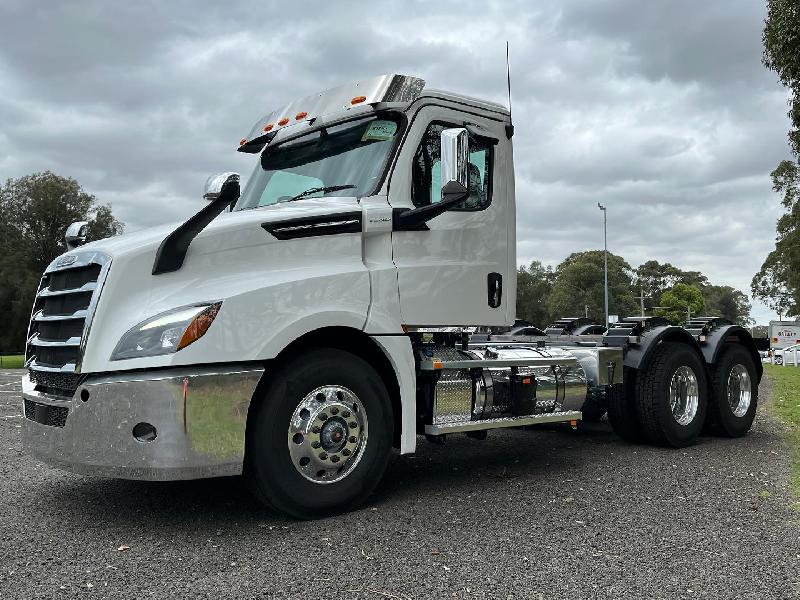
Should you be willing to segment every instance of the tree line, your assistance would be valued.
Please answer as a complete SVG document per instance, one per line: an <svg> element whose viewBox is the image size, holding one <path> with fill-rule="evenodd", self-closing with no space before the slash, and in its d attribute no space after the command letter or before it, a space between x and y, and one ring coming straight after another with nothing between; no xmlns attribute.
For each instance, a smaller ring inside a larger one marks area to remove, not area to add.
<svg viewBox="0 0 800 600"><path fill-rule="evenodd" d="M69 224L75 221L89 221L88 241L100 239L123 232L124 225L112 215L110 204L100 204L94 196L86 192L75 179L60 176L48 171L8 180L0 189L0 212L3 217L0 221L0 312L3 316L3 326L0 330L0 353L18 352L24 349L32 304L44 269L58 256L67 250L63 237Z"/></svg>
<svg viewBox="0 0 800 600"><path fill-rule="evenodd" d="M751 306L747 296L741 291L729 286L712 284L704 274L698 271L685 271L668 263L649 260L635 269L619 255L608 253L609 313L622 317L640 315L644 304L645 314L662 316L677 324L685 322L688 314L697 315L719 316L744 326L751 325L750 313ZM599 323L604 323L604 250L572 253L554 269L535 260L528 266L519 266L517 284L517 317L542 327L562 317L588 317Z"/></svg>

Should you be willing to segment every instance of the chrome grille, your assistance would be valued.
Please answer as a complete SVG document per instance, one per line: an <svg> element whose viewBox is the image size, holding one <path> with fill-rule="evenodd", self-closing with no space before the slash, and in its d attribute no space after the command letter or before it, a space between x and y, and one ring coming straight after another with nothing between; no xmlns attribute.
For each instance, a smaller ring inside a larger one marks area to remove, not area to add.
<svg viewBox="0 0 800 600"><path fill-rule="evenodd" d="M26 359L31 379L39 390L50 394L72 396L80 381L80 365L83 349L96 302L111 260L104 254L88 251L61 256L48 267L41 281L34 305L28 333L28 344L26 350Z"/></svg>

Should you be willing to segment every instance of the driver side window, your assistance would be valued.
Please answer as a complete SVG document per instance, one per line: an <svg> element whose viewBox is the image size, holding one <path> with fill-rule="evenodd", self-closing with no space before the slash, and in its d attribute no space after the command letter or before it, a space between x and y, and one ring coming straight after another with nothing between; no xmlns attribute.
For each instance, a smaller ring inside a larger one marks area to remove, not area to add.
<svg viewBox="0 0 800 600"><path fill-rule="evenodd" d="M460 126L436 121L429 125L415 154L412 167L412 201L415 208L441 202L440 139L441 132L445 129ZM469 144L469 198L450 210L463 211L476 211L485 209L491 202L491 166L492 148L490 144L470 137Z"/></svg>

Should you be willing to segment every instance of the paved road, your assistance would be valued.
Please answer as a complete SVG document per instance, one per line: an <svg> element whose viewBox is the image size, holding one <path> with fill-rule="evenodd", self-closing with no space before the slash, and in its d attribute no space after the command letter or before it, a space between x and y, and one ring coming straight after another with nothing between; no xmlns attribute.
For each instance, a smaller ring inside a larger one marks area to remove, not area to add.
<svg viewBox="0 0 800 600"><path fill-rule="evenodd" d="M509 431L491 434L486 442L454 437L444 448L422 442L416 457L395 457L370 507L340 518L299 523L260 509L236 478L193 482L151 483L85 478L37 464L21 453L17 371L0 372L0 598L114 597L277 598L748 598L800 598L800 528L786 487L787 453L777 424L760 415L751 435L742 440L705 439L683 452L632 446L618 441L605 423L580 431Z"/></svg>

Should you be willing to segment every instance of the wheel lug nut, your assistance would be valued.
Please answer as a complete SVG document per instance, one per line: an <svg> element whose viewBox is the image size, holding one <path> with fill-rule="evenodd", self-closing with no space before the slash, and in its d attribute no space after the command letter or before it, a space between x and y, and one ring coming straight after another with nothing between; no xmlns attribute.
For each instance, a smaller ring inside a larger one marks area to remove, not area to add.
<svg viewBox="0 0 800 600"><path fill-rule="evenodd" d="M321 428L319 426L315 426L312 428L312 432L316 434L318 434L321 432Z"/></svg>
<svg viewBox="0 0 800 600"><path fill-rule="evenodd" d="M318 418L323 421L327 420L328 418L327 414L325 413L321 413Z"/></svg>
<svg viewBox="0 0 800 600"><path fill-rule="evenodd" d="M351 416L351 412L348 410L344 410L346 411L343 411L342 415L344 418L348 418Z"/></svg>
<svg viewBox="0 0 800 600"><path fill-rule="evenodd" d="M332 407L330 410L331 414L334 415L338 414L339 410L337 407Z"/></svg>
<svg viewBox="0 0 800 600"><path fill-rule="evenodd" d="M316 449L320 447L320 445L321 445L319 441L315 441L311 443L312 447Z"/></svg>
<svg viewBox="0 0 800 600"><path fill-rule="evenodd" d="M338 455L334 455L329 459L334 463L335 463L339 462L340 458Z"/></svg>
<svg viewBox="0 0 800 600"><path fill-rule="evenodd" d="M323 452L319 454L319 458L322 460L326 460L328 457L327 453L325 452Z"/></svg>
<svg viewBox="0 0 800 600"><path fill-rule="evenodd" d="M345 448L340 452L345 456L349 456L351 453L351 451L349 449Z"/></svg>
<svg viewBox="0 0 800 600"><path fill-rule="evenodd" d="M350 428L355 428L359 425L354 421L352 421L348 423L348 424Z"/></svg>
<svg viewBox="0 0 800 600"><path fill-rule="evenodd" d="M355 436L350 436L349 438L349 442L352 443L356 443L357 439Z"/></svg>

